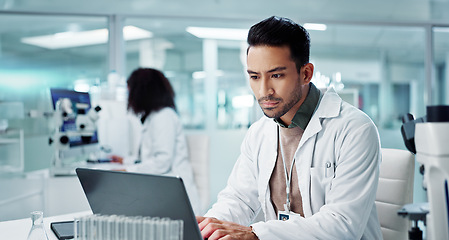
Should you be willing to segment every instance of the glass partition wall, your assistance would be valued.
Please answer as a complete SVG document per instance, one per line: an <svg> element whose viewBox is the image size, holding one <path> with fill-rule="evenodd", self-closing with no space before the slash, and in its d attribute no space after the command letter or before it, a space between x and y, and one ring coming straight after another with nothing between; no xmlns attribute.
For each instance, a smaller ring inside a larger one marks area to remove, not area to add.
<svg viewBox="0 0 449 240"><path fill-rule="evenodd" d="M432 29L433 39L433 57L435 76L435 85L433 93L435 97L433 97L435 104L440 104L449 105L449 41L449 27L435 27Z"/></svg>
<svg viewBox="0 0 449 240"><path fill-rule="evenodd" d="M134 18L130 17L125 20L125 25L137 26L152 33L152 38L126 43L126 56L127 75L137 67L151 67L163 70L175 88L177 109L183 121L185 129L214 129L247 128L250 120L247 114L239 117L241 107L233 108L232 99L236 96L246 95L250 94L246 79L244 66L240 55L242 46L246 49L245 40L247 29L251 26L251 22L237 21L225 21L197 19ZM229 29L239 30L244 33L234 37L232 32L225 36L219 36L220 30ZM210 32L217 31L214 37L210 34L210 38L199 36L206 33L200 31Z"/></svg>
<svg viewBox="0 0 449 240"><path fill-rule="evenodd" d="M310 30L312 44L311 56L316 68L316 80L321 86L333 85L343 98L362 110L370 116L379 128L391 129L400 127L401 121L401 116L409 112L420 115L422 114L425 77L424 73L425 41L425 32L423 28L409 27L328 24L326 31L318 31Z"/></svg>
<svg viewBox="0 0 449 240"><path fill-rule="evenodd" d="M52 120L47 113L53 112L48 88L67 88L88 91L101 83L107 74L108 68L107 62L108 54L107 18L100 16L76 16L20 14L0 14L0 104L13 103L18 102L22 104L24 113L18 118L14 117L7 120L10 129L23 129L25 140L25 171L40 169L49 167L53 153L48 143L50 132L53 127ZM0 119L9 113L1 112ZM95 39L94 35L98 35L102 39ZM0 165L7 159L0 159ZM6 147L3 143L0 147Z"/></svg>

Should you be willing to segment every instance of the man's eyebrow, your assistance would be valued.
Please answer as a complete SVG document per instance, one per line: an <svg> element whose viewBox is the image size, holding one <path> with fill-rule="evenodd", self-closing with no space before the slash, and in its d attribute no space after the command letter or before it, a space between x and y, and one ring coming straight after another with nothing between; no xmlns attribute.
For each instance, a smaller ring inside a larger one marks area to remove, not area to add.
<svg viewBox="0 0 449 240"><path fill-rule="evenodd" d="M268 73L270 73L278 71L286 70L288 68L286 67L276 67L276 68L269 70Z"/></svg>
<svg viewBox="0 0 449 240"><path fill-rule="evenodd" d="M270 73L278 71L286 70L288 68L286 67L278 67L274 68L270 70L267 71L267 73ZM247 70L248 74L260 74L257 72L255 72L251 70Z"/></svg>

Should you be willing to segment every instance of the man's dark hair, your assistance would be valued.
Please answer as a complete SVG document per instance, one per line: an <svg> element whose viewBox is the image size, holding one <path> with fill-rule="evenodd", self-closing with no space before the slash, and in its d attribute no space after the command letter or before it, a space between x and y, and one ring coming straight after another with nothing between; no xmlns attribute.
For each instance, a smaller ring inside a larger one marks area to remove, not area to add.
<svg viewBox="0 0 449 240"><path fill-rule="evenodd" d="M252 26L249 31L247 40L249 47L254 46L273 46L278 47L289 46L292 60L295 62L298 73L301 67L309 62L310 48L310 38L308 33L305 28L289 19L275 16L272 16Z"/></svg>
<svg viewBox="0 0 449 240"><path fill-rule="evenodd" d="M142 123L151 112L159 110L165 107L170 107L175 109L174 98L175 94L169 80L165 77L163 73L155 69L147 68L139 68L134 70L127 81L129 91L128 100L128 110L132 110L136 114L141 114Z"/></svg>

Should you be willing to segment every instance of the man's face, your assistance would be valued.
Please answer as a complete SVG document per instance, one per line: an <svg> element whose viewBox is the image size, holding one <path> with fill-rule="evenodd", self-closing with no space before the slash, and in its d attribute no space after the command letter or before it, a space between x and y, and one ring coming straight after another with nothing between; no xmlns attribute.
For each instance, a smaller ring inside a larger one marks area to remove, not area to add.
<svg viewBox="0 0 449 240"><path fill-rule="evenodd" d="M247 62L250 85L260 106L267 117L280 119L286 122L284 118L290 121L302 103L303 89L304 81L300 80L304 78L298 72L295 63L290 56L290 50L287 46L283 47L259 46L251 46L248 51Z"/></svg>

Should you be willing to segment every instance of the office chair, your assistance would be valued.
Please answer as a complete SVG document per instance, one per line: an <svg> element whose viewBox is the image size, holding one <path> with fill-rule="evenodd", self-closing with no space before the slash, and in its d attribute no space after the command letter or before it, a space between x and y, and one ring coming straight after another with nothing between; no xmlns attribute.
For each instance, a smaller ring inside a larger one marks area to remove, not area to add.
<svg viewBox="0 0 449 240"><path fill-rule="evenodd" d="M399 216L396 212L404 205L413 202L413 193L414 171L415 160L413 155L408 151L403 150L382 148L382 162L380 166L379 183L375 201L382 232L384 240L393 240L408 239L408 231L410 227L410 221L406 218Z"/></svg>
<svg viewBox="0 0 449 240"><path fill-rule="evenodd" d="M210 194L209 173L209 136L205 135L198 134L192 135L194 134L186 136L190 161L193 169L195 182L198 189L201 201L201 207L202 213L209 209Z"/></svg>

